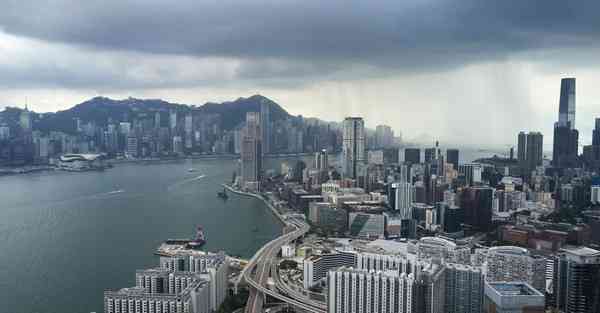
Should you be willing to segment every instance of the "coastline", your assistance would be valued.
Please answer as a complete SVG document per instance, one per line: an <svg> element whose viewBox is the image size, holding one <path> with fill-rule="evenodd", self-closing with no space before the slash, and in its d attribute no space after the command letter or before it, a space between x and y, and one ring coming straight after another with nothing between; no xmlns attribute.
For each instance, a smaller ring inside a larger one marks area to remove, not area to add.
<svg viewBox="0 0 600 313"><path fill-rule="evenodd" d="M241 191L234 188L227 184L223 183L224 184L220 184L229 191L235 194L243 196L252 197L253 197L262 201L270 210L275 216L281 224L282 227L285 227L287 224L284 218L274 206L269 202L261 196L258 194Z"/></svg>

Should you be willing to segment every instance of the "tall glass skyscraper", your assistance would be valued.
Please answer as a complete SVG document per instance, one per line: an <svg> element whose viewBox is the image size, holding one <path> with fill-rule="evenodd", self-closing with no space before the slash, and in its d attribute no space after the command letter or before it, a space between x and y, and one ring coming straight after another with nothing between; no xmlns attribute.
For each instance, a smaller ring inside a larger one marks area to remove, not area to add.
<svg viewBox="0 0 600 313"><path fill-rule="evenodd" d="M578 132L575 128L575 110L576 106L575 95L575 78L565 78L561 80L561 87L559 109L559 118L554 128L553 149L553 158L552 162L553 166L560 168L567 168L577 166L578 147Z"/></svg>
<svg viewBox="0 0 600 313"><path fill-rule="evenodd" d="M558 126L567 127L571 129L575 128L576 99L576 82L575 78L563 78L561 81L561 87L559 107L559 113Z"/></svg>
<svg viewBox="0 0 600 313"><path fill-rule="evenodd" d="M366 163L365 150L365 139L364 122L362 118L358 117L347 117L343 123L343 149L342 153L343 159L343 173L346 178L356 179L362 166Z"/></svg>

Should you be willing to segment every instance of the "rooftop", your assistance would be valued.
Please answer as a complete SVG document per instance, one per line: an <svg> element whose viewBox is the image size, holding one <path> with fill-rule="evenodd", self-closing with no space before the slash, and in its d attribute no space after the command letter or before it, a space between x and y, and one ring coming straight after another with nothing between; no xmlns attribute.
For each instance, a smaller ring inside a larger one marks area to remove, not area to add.
<svg viewBox="0 0 600 313"><path fill-rule="evenodd" d="M528 284L520 282L495 282L487 284L502 296L530 296L539 295L544 296L540 292L536 290Z"/></svg>

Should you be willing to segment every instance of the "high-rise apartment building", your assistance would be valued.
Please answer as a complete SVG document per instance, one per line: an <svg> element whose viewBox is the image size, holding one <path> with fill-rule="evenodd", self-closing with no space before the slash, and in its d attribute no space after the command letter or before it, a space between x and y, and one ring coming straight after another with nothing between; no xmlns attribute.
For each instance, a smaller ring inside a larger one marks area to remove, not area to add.
<svg viewBox="0 0 600 313"><path fill-rule="evenodd" d="M443 312L448 313L478 313L482 312L484 288L484 274L480 268L471 266L453 263L446 263L445 270L445 308Z"/></svg>
<svg viewBox="0 0 600 313"><path fill-rule="evenodd" d="M546 259L542 257L531 255L527 249L513 246L500 246L490 248L485 259L486 272L486 281L493 282L499 281L510 282L527 282L540 292L545 292L545 283Z"/></svg>
<svg viewBox="0 0 600 313"><path fill-rule="evenodd" d="M343 173L344 177L354 179L358 177L362 167L363 167L366 162L365 143L365 137L364 122L362 118L358 117L347 117L343 123L343 145L342 153Z"/></svg>

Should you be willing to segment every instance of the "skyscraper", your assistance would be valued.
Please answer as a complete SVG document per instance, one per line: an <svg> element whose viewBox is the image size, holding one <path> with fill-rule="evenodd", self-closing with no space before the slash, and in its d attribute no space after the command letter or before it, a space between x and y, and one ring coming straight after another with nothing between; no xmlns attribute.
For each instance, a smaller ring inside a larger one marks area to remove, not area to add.
<svg viewBox="0 0 600 313"><path fill-rule="evenodd" d="M246 119L246 124L243 130L241 148L241 173L243 186L250 189L257 189L257 185L260 180L262 165L261 134L260 115L258 112L247 112Z"/></svg>
<svg viewBox="0 0 600 313"><path fill-rule="evenodd" d="M270 105L268 101L264 99L261 100L260 109L261 132L262 146L262 150L263 154L267 154L272 152L271 149L271 138L272 134L270 112Z"/></svg>
<svg viewBox="0 0 600 313"><path fill-rule="evenodd" d="M555 123L553 143L553 156L552 165L558 168L577 167L578 145L578 138L579 134L575 127L575 110L576 106L575 95L575 78L566 78L561 80L561 88L559 108L559 115L558 122Z"/></svg>
<svg viewBox="0 0 600 313"><path fill-rule="evenodd" d="M457 149L447 149L446 152L446 162L452 164L455 170L458 170L459 162L459 150Z"/></svg>
<svg viewBox="0 0 600 313"><path fill-rule="evenodd" d="M412 207L414 200L414 188L411 183L403 181L404 182L393 183L391 187L392 191L392 196L394 206L392 209L396 210L400 216L401 219L412 219Z"/></svg>
<svg viewBox="0 0 600 313"><path fill-rule="evenodd" d="M376 128L376 132L375 136L376 146L378 148L385 148L390 147L393 143L393 139L394 135L393 131L391 127L386 125L377 125Z"/></svg>
<svg viewBox="0 0 600 313"><path fill-rule="evenodd" d="M592 145L596 146L600 146L600 118L596 118L595 121L595 127L593 131L592 141Z"/></svg>
<svg viewBox="0 0 600 313"><path fill-rule="evenodd" d="M483 297L484 291L484 275L481 268L448 262L445 266L445 293L445 313L478 313L482 312Z"/></svg>
<svg viewBox="0 0 600 313"><path fill-rule="evenodd" d="M420 149L418 148L406 148L404 151L404 161L408 163L415 164L419 164L421 159Z"/></svg>
<svg viewBox="0 0 600 313"><path fill-rule="evenodd" d="M542 165L543 155L543 135L539 132L531 132L527 134L526 153L526 159L527 169L531 172L538 166Z"/></svg>
<svg viewBox="0 0 600 313"><path fill-rule="evenodd" d="M575 78L563 78L561 81L561 86L559 108L559 112L558 127L567 127L571 129L575 129L576 100L576 82Z"/></svg>
<svg viewBox="0 0 600 313"><path fill-rule="evenodd" d="M600 312L600 270L600 251L585 247L565 248L555 263L553 291L553 296L558 309L565 313L593 313Z"/></svg>
<svg viewBox="0 0 600 313"><path fill-rule="evenodd" d="M518 156L518 163L521 168L526 168L527 164L526 159L527 153L526 148L527 150L527 135L525 132L521 131L518 135L518 152L517 150Z"/></svg>
<svg viewBox="0 0 600 313"><path fill-rule="evenodd" d="M347 117L343 123L343 142L342 153L343 173L346 178L356 179L359 175L361 167L366 163L365 146L365 139L364 122L362 118L358 117Z"/></svg>
<svg viewBox="0 0 600 313"><path fill-rule="evenodd" d="M465 223L478 230L483 231L490 231L492 224L493 189L489 187L471 187L462 191L460 199L460 205L464 210L464 219Z"/></svg>

